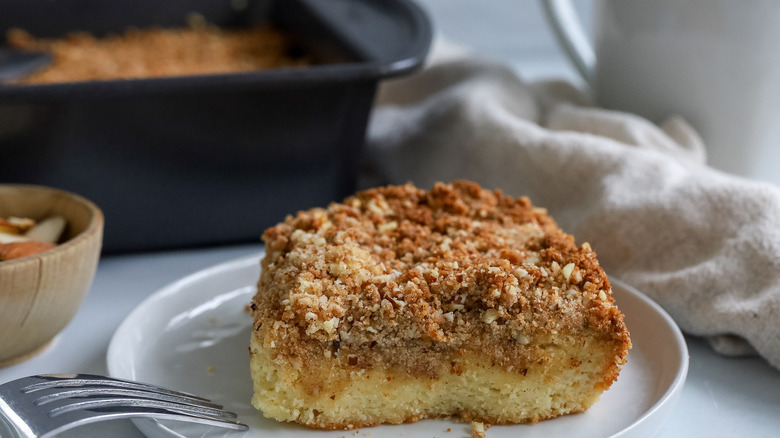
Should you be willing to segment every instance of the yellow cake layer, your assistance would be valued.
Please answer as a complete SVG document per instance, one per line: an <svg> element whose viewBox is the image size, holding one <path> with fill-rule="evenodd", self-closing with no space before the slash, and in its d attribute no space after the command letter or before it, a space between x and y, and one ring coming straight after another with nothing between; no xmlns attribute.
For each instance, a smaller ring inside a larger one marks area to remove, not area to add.
<svg viewBox="0 0 780 438"><path fill-rule="evenodd" d="M601 393L611 382L603 382L603 376L617 373L614 356L604 355L604 348L595 341L561 336L558 345L546 347L547 359L510 370L494 365L483 355L469 351L456 356L456 361L447 360L437 372L438 377L415 376L386 367L376 366L366 369L348 365L343 358L326 357L296 369L296 364L281 359L273 361L271 349L264 348L257 338L253 336L251 370L254 382L253 405L267 417L282 421L295 421L314 428L337 429L366 427L384 423L398 424L428 418L459 416L464 420L498 424L535 422L560 415L581 412L597 401Z"/></svg>

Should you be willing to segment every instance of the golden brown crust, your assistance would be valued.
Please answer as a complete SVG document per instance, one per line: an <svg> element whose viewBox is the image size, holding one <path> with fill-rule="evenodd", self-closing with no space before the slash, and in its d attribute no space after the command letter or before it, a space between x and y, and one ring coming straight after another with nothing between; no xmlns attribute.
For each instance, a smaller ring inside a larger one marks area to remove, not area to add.
<svg viewBox="0 0 780 438"><path fill-rule="evenodd" d="M486 415L476 415L470 411L454 412L453 415L411 415L403 417L393 418L386 418L381 421L361 422L352 421L346 422L321 422L301 423L306 427L319 430L345 430L358 429L378 426L382 424L400 424L413 423L425 419L440 419L453 418L463 422L474 422L483 423L486 425L505 425L535 423L557 417L558 415L539 416L526 419L519 422L515 421L509 422L494 416ZM582 410L573 410L566 413L569 414L575 414L583 412Z"/></svg>
<svg viewBox="0 0 780 438"><path fill-rule="evenodd" d="M299 213L263 233L267 253L253 306L255 325L265 347L273 350L275 356L300 367L324 357L338 359L344 367L369 368L375 363L388 364L413 375L435 377L442 360L451 361L451 372L458 373L457 357L464 349L481 351L497 365L523 374L524 365L549 360L541 345L543 340L587 330L612 346L616 363L606 371L603 384L606 389L617 376L631 343L621 313L614 305L609 282L588 243L576 247L573 237L561 231L543 209L535 208L527 198L511 198L500 191L486 191L476 184L460 180L449 185L439 183L429 192L407 185L364 190L340 203ZM420 358L421 349L435 353Z"/></svg>
<svg viewBox="0 0 780 438"><path fill-rule="evenodd" d="M87 33L73 33L61 38L34 38L21 29L12 29L7 34L9 45L17 49L45 51L53 55L52 65L16 82L27 84L138 78L238 72L288 66L294 66L310 64L309 60L299 57L293 58L289 55L292 44L291 39L283 33L268 27L261 27L233 30L224 30L214 26L202 24L185 29L129 29L122 34L97 38Z"/></svg>

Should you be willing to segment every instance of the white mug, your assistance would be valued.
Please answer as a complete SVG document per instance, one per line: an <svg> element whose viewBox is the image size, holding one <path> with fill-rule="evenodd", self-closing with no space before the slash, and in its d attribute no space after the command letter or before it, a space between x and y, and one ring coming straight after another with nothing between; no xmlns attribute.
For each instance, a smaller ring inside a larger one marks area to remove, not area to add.
<svg viewBox="0 0 780 438"><path fill-rule="evenodd" d="M708 162L714 167L737 174L780 183L780 0L598 0L593 3L594 45L590 45L568 0L542 0L551 24L568 55L593 90L600 106L639 114L657 123L672 115L681 115L698 130L707 148Z"/></svg>

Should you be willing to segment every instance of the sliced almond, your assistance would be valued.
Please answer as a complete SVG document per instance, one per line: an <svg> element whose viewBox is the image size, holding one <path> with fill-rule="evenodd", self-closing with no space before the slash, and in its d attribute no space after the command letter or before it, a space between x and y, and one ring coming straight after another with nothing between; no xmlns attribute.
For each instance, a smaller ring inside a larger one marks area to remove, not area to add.
<svg viewBox="0 0 780 438"><path fill-rule="evenodd" d="M11 216L6 219L8 223L9 223L16 227L22 233L26 232L30 229L36 225L36 221L32 219L24 217L15 217Z"/></svg>
<svg viewBox="0 0 780 438"><path fill-rule="evenodd" d="M19 228L9 221L8 221L0 217L0 233L16 235L20 234Z"/></svg>
<svg viewBox="0 0 780 438"><path fill-rule="evenodd" d="M30 239L22 235L11 234L0 232L0 244L6 243L23 242L29 241Z"/></svg>
<svg viewBox="0 0 780 438"><path fill-rule="evenodd" d="M28 241L26 242L17 242L0 244L0 261L10 260L27 256L39 253L55 247L55 245L48 243L33 241Z"/></svg>
<svg viewBox="0 0 780 438"><path fill-rule="evenodd" d="M28 239L40 242L50 243L54 244L58 242L64 230L66 223L65 219L61 216L53 216L43 220L25 234Z"/></svg>
<svg viewBox="0 0 780 438"><path fill-rule="evenodd" d="M0 243L7 243L28 241L31 240L24 236L24 234L35 225L35 221L31 219L12 217L0 218Z"/></svg>

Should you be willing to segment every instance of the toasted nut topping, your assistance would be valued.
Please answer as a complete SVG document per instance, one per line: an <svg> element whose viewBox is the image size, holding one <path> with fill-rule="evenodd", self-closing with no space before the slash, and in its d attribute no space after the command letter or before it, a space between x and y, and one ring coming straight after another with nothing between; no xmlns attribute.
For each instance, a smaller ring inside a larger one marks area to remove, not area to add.
<svg viewBox="0 0 780 438"><path fill-rule="evenodd" d="M351 376L388 364L412 375L435 377L448 357L430 353L421 361L415 346L437 352L476 349L494 364L517 373L536 362L552 336L577 334L584 329L606 333L618 327L618 338L629 343L616 307L611 305L609 284L594 255L578 248L573 238L561 231L551 218L536 214L529 200L484 190L474 184L459 182L451 185L437 184L430 192L407 185L367 190L344 202L294 214L262 234L268 250L256 296L255 333L265 344L276 340L276 358L303 357L304 367L316 366L316 359L323 360L325 346ZM607 301L598 301L599 291L603 289ZM480 209L488 213L484 218L477 213Z"/></svg>
<svg viewBox="0 0 780 438"><path fill-rule="evenodd" d="M569 281L573 270L575 266L574 263L567 263L569 264L565 265L562 271L564 276L567 281Z"/></svg>
<svg viewBox="0 0 780 438"><path fill-rule="evenodd" d="M333 317L323 323L323 329L329 334L333 334L336 329L337 329L339 324L339 320L337 317ZM316 314L315 317L316 319Z"/></svg>
<svg viewBox="0 0 780 438"><path fill-rule="evenodd" d="M489 324L493 322L499 317L499 313L497 310L493 309L489 309L484 312L482 316L482 320L485 324Z"/></svg>

